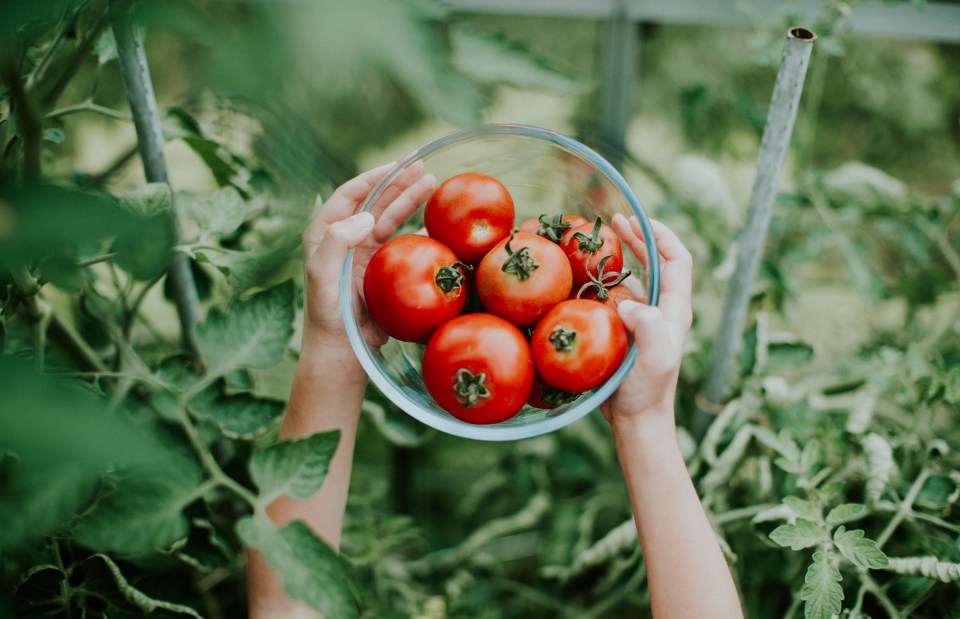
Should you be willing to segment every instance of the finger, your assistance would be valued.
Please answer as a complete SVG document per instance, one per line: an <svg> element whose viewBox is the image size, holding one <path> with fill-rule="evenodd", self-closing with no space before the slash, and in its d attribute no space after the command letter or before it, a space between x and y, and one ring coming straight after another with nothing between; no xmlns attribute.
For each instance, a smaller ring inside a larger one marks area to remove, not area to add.
<svg viewBox="0 0 960 619"><path fill-rule="evenodd" d="M363 212L332 224L328 227L322 239L308 257L308 272L315 288L322 294L323 291L336 290L340 269L349 249L356 246L368 237L374 226L374 217L369 213Z"/></svg>
<svg viewBox="0 0 960 619"><path fill-rule="evenodd" d="M611 220L611 226L623 242L639 260L644 268L648 268L648 263L647 246L641 232L638 236L625 216L620 213L615 213Z"/></svg>
<svg viewBox="0 0 960 619"><path fill-rule="evenodd" d="M666 355L668 351L672 349L672 344L669 336L666 322L662 313L658 308L634 301L624 300L618 305L617 310L624 325L633 336L635 345L641 350L656 351L656 355Z"/></svg>
<svg viewBox="0 0 960 619"><path fill-rule="evenodd" d="M370 192L386 175L394 167L395 161L371 169L346 182L336 189L328 201L326 207L330 215L324 218L329 222L337 221L344 218L354 211L366 198ZM351 212L341 212L345 208L349 208Z"/></svg>
<svg viewBox="0 0 960 619"><path fill-rule="evenodd" d="M433 191L436 186L436 178L429 174L423 176L412 185L383 210L374 229L373 239L379 243L385 242L393 235L396 230L419 206Z"/></svg>
<svg viewBox="0 0 960 619"><path fill-rule="evenodd" d="M669 227L657 220L651 220L659 254L662 258L660 291L661 291L659 304L668 320L674 324L677 330L686 333L692 322L692 278L693 260L690 253L677 236ZM632 218L631 225L635 230L639 229L639 222Z"/></svg>
<svg viewBox="0 0 960 619"><path fill-rule="evenodd" d="M382 191L376 201L371 207L371 211L378 220L380 216L380 213L396 200L405 190L419 179L423 173L424 165L422 160L417 160L402 170Z"/></svg>

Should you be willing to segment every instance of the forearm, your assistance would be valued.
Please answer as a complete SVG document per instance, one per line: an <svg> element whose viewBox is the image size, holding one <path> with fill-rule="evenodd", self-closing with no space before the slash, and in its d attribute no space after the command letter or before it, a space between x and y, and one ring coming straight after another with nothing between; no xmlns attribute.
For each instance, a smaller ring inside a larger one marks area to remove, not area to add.
<svg viewBox="0 0 960 619"><path fill-rule="evenodd" d="M730 572L688 472L676 441L675 429L666 410L660 415L648 410L652 414L614 420L613 425L617 451L624 471L647 571L653 616L659 619L695 617L742 618L742 613L738 596Z"/></svg>
<svg viewBox="0 0 960 619"><path fill-rule="evenodd" d="M299 501L284 495L274 501L267 510L271 519L279 526L294 520L303 521L335 550L339 547L350 481L356 432L367 379L358 366L345 372L344 363L358 363L352 355L342 355L309 346L305 343L295 374L287 409L279 436L279 440L303 437L314 433L336 429L341 432L339 443L320 491L307 500ZM264 561L259 553L251 551L248 562L248 582L251 617L255 619L278 618L312 618L320 616L302 603L289 599L284 592L277 575Z"/></svg>

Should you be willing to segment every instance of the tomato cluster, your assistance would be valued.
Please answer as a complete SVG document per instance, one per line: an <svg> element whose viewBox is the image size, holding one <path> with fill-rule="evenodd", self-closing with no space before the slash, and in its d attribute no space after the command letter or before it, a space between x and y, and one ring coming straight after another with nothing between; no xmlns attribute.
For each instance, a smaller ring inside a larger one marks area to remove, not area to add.
<svg viewBox="0 0 960 619"><path fill-rule="evenodd" d="M509 191L495 177L467 172L446 179L428 199L423 216L427 235L407 234L390 239L372 257L364 273L363 293L371 318L387 335L407 342L426 342L422 364L424 386L438 405L460 420L480 424L500 423L514 416L526 404L538 408L552 408L575 400L581 393L597 388L611 377L627 353L627 333L614 308L623 298L634 298L624 285L623 250L617 234L599 218L592 222L578 215L545 214L515 226L515 206Z"/></svg>

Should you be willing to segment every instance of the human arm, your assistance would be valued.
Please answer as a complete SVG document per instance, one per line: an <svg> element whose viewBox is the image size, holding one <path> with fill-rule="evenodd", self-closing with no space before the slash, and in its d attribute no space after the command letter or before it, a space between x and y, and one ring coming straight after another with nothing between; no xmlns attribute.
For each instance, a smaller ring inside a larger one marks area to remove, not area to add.
<svg viewBox="0 0 960 619"><path fill-rule="evenodd" d="M367 378L347 339L340 311L339 281L341 268L348 249L353 247L358 265L356 277L362 277L360 267L426 197L436 184L433 176L422 176L422 165L413 164L387 189L377 205L387 205L370 213L359 212L366 197L390 170L390 164L366 172L339 187L321 207L303 234L304 282L304 314L301 350L279 439L293 439L324 431L340 430L340 440L320 491L308 499L300 501L287 496L280 497L269 506L268 514L278 526L297 519L305 523L334 549L339 547L352 467L354 444ZM248 594L251 617L255 619L320 617L312 609L286 595L278 577L258 552L251 552L248 561ZM373 341L381 336L370 322L361 326Z"/></svg>
<svg viewBox="0 0 960 619"><path fill-rule="evenodd" d="M660 302L656 307L626 300L617 307L623 321L639 346L636 362L622 385L601 408L612 427L615 445L624 474L646 567L653 616L659 619L682 617L743 618L739 597L730 572L681 455L676 438L674 400L685 341L691 325L692 258L677 236L662 223L654 221L652 225L663 266ZM646 251L638 220L616 215L611 224L635 254L643 257Z"/></svg>

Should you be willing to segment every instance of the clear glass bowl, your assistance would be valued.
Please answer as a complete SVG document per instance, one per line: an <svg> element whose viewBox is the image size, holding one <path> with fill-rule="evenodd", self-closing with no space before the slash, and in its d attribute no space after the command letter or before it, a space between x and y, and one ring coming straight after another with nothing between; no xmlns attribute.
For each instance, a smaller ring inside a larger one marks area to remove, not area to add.
<svg viewBox="0 0 960 619"><path fill-rule="evenodd" d="M572 138L538 127L515 124L494 124L444 135L402 158L370 194L362 210L371 211L386 188L401 172L416 161L424 162L424 173L434 174L438 183L459 173L476 172L494 176L508 188L516 205L516 224L544 213L581 214L591 221L600 215L607 224L616 212L638 217L647 246L646 268L624 247L625 264L644 285L647 303L656 305L659 295L659 256L650 224L641 202L618 171L600 155ZM595 410L622 383L637 354L632 344L620 367L606 383L569 404L546 410L526 406L514 417L498 424L478 425L458 420L435 404L424 387L420 367L424 345L390 340L383 346L367 341L358 325L366 309L355 286L353 251L345 259L340 278L342 313L350 342L365 371L381 392L405 412L432 428L457 436L480 440L514 440L545 434L575 421ZM396 233L414 232L423 225L423 203Z"/></svg>

